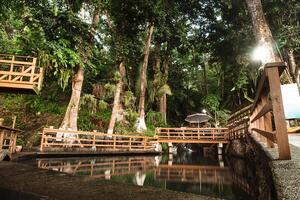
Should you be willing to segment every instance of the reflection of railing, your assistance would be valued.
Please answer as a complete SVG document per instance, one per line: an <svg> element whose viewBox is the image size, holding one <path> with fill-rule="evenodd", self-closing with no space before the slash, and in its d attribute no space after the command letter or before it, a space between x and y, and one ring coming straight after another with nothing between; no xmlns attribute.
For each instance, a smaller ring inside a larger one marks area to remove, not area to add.
<svg viewBox="0 0 300 200"><path fill-rule="evenodd" d="M9 153L15 153L16 149L17 132L20 132L20 130L19 130L4 126L0 126L0 150L3 149L8 149L9 151Z"/></svg>
<svg viewBox="0 0 300 200"><path fill-rule="evenodd" d="M36 63L37 59L33 57L25 56L8 55L0 54L0 87L5 88L10 88L28 90L32 90L38 94L41 89L42 82L43 76L43 68L37 68Z"/></svg>
<svg viewBox="0 0 300 200"><path fill-rule="evenodd" d="M155 168L155 179L158 180L165 180L175 182L193 182L215 184L223 184L230 185L232 180L229 169L228 167L209 166L193 165L159 165L159 166Z"/></svg>
<svg viewBox="0 0 300 200"><path fill-rule="evenodd" d="M164 142L183 143L227 143L228 141L228 129L226 128L194 128L183 127L179 128L156 128L156 138L157 136L159 142Z"/></svg>
<svg viewBox="0 0 300 200"><path fill-rule="evenodd" d="M142 151L154 151L157 141L155 138L143 136L121 135L100 133L98 132L76 131L70 130L52 129L44 128L41 139L40 151L49 151L53 150L55 151L68 150L77 151L86 151L84 150L93 151Z"/></svg>
<svg viewBox="0 0 300 200"><path fill-rule="evenodd" d="M54 170L67 173L73 174L88 175L97 178L108 178L112 176L124 175L133 174L138 171L142 172L146 172L148 170L153 168L154 162L153 158L147 157L139 157L129 158L123 157L125 158L95 158L74 160L70 159L38 159L38 167L40 168Z"/></svg>

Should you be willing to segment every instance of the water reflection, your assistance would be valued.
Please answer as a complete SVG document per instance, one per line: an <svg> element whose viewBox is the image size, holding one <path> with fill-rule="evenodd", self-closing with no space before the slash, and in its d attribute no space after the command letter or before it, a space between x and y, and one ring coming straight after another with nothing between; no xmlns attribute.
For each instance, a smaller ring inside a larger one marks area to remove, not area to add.
<svg viewBox="0 0 300 200"><path fill-rule="evenodd" d="M165 189L180 191L223 198L224 199L250 199L248 194L250 193L249 185L243 177L233 173L230 167L225 165L223 159L204 158L196 154L185 154L181 155L175 155L170 161L168 156L164 157L158 156L144 156L128 157L124 156L116 157L74 158L42 158L37 160L38 166L40 168L52 170L75 175L91 176L97 178L133 184L141 186L145 185L159 187Z"/></svg>

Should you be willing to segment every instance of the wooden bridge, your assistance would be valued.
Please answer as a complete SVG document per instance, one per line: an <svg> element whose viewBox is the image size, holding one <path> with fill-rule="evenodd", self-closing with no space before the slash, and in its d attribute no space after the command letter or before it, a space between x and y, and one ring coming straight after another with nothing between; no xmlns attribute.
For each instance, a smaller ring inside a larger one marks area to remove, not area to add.
<svg viewBox="0 0 300 200"><path fill-rule="evenodd" d="M227 143L229 142L228 137L228 129L226 128L196 128L183 127L179 128L156 128L155 132L157 140L162 143L164 142L173 143L204 143L208 144L213 143Z"/></svg>
<svg viewBox="0 0 300 200"><path fill-rule="evenodd" d="M54 153L62 152L70 154L72 153L77 154L95 153L96 154L100 152L105 153L105 152L110 153L118 152L139 153L156 152L157 139L152 137L129 135L109 134L93 131L95 132L81 131L65 130L59 129L45 128L41 135L41 141L40 150L41 154L50 152Z"/></svg>
<svg viewBox="0 0 300 200"><path fill-rule="evenodd" d="M38 94L41 89L43 77L43 68L37 68L36 65L37 58L32 57L28 56L22 56L12 55L0 54L0 92L6 92L29 93L33 93Z"/></svg>

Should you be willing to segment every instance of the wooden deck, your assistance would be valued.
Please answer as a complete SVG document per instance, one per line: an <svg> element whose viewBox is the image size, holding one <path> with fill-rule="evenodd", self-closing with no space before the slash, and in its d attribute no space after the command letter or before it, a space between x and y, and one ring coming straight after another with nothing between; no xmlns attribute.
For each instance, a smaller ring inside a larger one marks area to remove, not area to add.
<svg viewBox="0 0 300 200"><path fill-rule="evenodd" d="M36 65L37 58L27 56L23 56L11 55L0 54L0 92L19 93L28 93L37 94L41 91L43 76L43 68L37 68Z"/></svg>
<svg viewBox="0 0 300 200"><path fill-rule="evenodd" d="M45 128L42 134L40 148L40 154L90 154L129 153L151 153L156 152L157 139L151 137L141 136L127 135L109 134L97 132L79 131L68 130L54 129Z"/></svg>
<svg viewBox="0 0 300 200"><path fill-rule="evenodd" d="M179 143L202 143L206 144L217 143L227 143L229 142L228 137L228 129L226 128L194 128L182 127L180 128L156 128L155 133L156 131L156 137L158 141L158 142Z"/></svg>

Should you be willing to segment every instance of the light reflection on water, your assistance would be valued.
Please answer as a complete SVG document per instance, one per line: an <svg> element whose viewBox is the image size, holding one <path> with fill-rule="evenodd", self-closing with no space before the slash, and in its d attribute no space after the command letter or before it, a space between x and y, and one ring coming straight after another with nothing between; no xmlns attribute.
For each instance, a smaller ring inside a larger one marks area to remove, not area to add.
<svg viewBox="0 0 300 200"><path fill-rule="evenodd" d="M152 186L170 190L179 191L210 196L217 197L224 199L250 199L248 194L250 190L249 185L243 177L238 176L232 172L229 166L224 165L224 162L214 158L205 158L197 154L183 154L177 155L170 159L168 156L136 156L90 157L68 158L43 158L37 159L38 167L41 168L76 175L89 176L96 178L109 180L143 186Z"/></svg>

